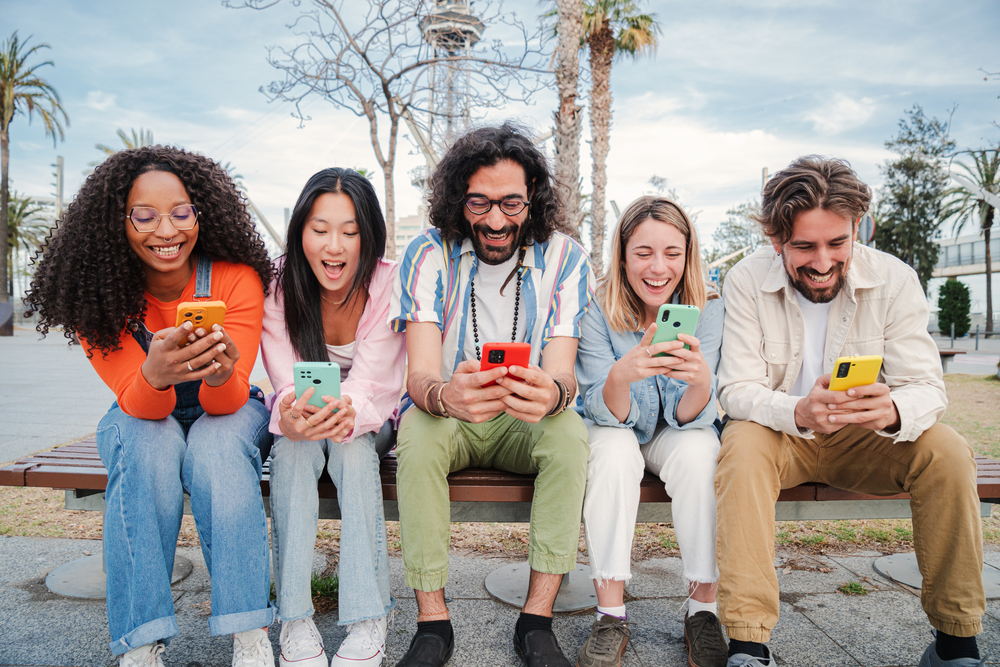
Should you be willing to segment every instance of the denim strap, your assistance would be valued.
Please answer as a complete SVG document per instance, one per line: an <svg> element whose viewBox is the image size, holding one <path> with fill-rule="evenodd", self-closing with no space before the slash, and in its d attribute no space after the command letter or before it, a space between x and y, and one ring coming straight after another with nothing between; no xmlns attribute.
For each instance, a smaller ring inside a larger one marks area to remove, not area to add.
<svg viewBox="0 0 1000 667"><path fill-rule="evenodd" d="M194 300L203 299L211 299L211 291L212 258L204 254L199 254L197 262L196 273L196 283L195 292L193 296Z"/></svg>

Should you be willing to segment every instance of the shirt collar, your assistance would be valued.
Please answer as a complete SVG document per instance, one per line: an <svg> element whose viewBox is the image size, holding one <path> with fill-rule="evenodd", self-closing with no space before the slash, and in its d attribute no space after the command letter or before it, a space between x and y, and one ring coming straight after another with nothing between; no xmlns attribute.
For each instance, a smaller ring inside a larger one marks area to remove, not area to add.
<svg viewBox="0 0 1000 667"><path fill-rule="evenodd" d="M864 245L855 243L852 257L843 291L849 299L854 300L854 294L857 289L869 289L884 284L884 279L875 268L870 260L870 250ZM789 279L780 256L771 249L772 255L767 274L761 286L761 292L775 292L784 289L788 298L793 298L795 289Z"/></svg>

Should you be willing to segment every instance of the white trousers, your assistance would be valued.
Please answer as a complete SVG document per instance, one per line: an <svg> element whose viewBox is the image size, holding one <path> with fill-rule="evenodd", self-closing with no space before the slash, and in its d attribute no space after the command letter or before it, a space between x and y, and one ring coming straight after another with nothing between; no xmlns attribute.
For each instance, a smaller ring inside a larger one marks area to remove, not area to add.
<svg viewBox="0 0 1000 667"><path fill-rule="evenodd" d="M664 424L658 428L649 442L640 446L632 429L599 426L585 419L588 428L590 451L586 492L583 510L586 541L591 563L591 578L599 581L614 580L628 581L631 577L630 558L640 493L640 482L646 469L659 476L672 500L673 523L687 581L699 583L715 582L720 577L716 562L716 504L714 478L720 442L714 428L674 429Z"/></svg>

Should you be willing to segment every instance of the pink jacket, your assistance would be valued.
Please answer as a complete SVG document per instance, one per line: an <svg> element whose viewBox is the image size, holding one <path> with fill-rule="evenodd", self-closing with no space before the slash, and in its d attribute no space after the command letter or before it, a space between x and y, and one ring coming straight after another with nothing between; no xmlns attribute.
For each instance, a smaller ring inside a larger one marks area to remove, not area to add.
<svg viewBox="0 0 1000 667"><path fill-rule="evenodd" d="M405 367L405 335L392 332L387 323L397 265L394 261L380 260L375 270L369 291L369 298L358 325L353 363L347 378L341 385L341 394L351 396L353 406L357 412L354 430L344 441L348 442L358 435L368 432L377 432L394 413L402 390ZM265 299L261 340L262 359L275 393L268 397L267 404L272 411L269 431L280 436L278 403L286 394L294 392L293 364L301 360L294 351L286 330L282 295L272 281L270 293Z"/></svg>

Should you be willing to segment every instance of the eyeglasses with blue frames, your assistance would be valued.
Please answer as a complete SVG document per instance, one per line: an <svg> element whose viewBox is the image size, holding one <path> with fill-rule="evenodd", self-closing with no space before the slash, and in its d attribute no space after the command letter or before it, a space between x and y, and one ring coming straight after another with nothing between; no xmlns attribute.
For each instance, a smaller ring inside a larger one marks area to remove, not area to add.
<svg viewBox="0 0 1000 667"><path fill-rule="evenodd" d="M531 202L516 198L510 198L499 200L491 200L485 197L477 196L466 198L465 203L466 207L475 215L483 215L487 213L492 209L493 205L497 205L504 214L512 217L521 213Z"/></svg>
<svg viewBox="0 0 1000 667"><path fill-rule="evenodd" d="M138 233L152 233L157 229L163 216L168 216L175 229L179 231L191 230L197 224L198 212L192 204L178 205L168 213L160 213L157 209L150 207L134 207L130 210L128 218Z"/></svg>

